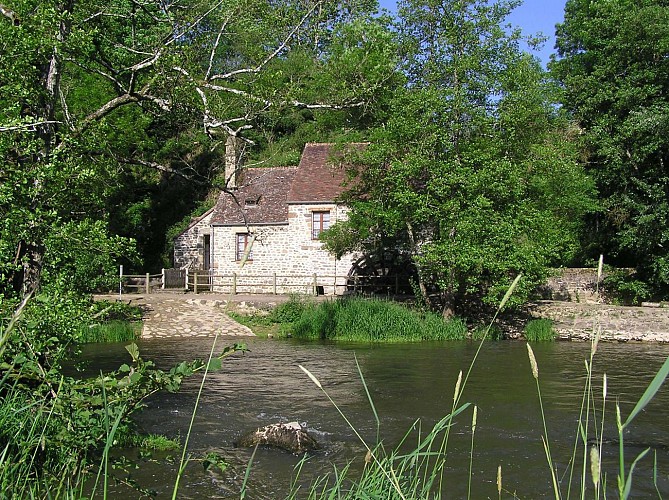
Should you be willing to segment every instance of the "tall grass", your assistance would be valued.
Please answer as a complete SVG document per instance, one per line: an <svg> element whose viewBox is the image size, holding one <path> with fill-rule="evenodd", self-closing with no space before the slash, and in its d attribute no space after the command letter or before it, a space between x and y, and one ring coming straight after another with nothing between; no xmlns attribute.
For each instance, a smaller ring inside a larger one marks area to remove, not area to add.
<svg viewBox="0 0 669 500"><path fill-rule="evenodd" d="M84 326L79 329L78 338L79 342L84 343L124 342L137 340L141 333L141 324L137 322L132 322L121 320L113 320L105 323L88 326Z"/></svg>
<svg viewBox="0 0 669 500"><path fill-rule="evenodd" d="M553 327L553 322L549 319L541 318L530 320L526 325L524 331L524 336L528 342L545 341L555 341L557 334Z"/></svg>
<svg viewBox="0 0 669 500"><path fill-rule="evenodd" d="M297 338L310 339L330 339L366 342L403 342L433 340L458 340L466 338L467 331L464 322L458 319L445 321L437 314L414 311L395 303L378 299L346 298L337 300L305 305L299 317L293 324L291 328L292 335Z"/></svg>

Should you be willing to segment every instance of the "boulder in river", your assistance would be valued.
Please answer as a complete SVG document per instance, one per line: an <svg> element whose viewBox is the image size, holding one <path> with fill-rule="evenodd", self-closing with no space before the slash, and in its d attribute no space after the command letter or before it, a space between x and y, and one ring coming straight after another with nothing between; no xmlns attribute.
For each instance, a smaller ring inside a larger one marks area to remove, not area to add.
<svg viewBox="0 0 669 500"><path fill-rule="evenodd" d="M318 448L318 444L314 438L306 432L298 422L291 422L289 423L279 423L273 424L260 428L245 435L237 442L237 446L241 447L268 446L279 448L293 453L300 454Z"/></svg>

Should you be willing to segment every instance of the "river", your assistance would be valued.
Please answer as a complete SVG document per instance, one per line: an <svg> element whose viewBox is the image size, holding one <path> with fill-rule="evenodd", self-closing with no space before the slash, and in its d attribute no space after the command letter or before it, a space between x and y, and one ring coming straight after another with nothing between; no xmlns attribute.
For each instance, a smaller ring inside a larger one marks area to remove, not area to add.
<svg viewBox="0 0 669 500"><path fill-rule="evenodd" d="M196 460L188 466L178 498L237 498L252 450L235 448L234 443L244 432L278 421L300 421L323 445L303 467L298 481L305 497L311 479L352 462L352 471L360 471L366 451L336 409L298 367L299 363L310 370L368 443L375 443L376 423L356 367L356 356L381 421L380 436L387 448L394 448L419 418L423 433L451 409L454 388L460 369L466 373L479 344L467 342L428 343L404 345L369 345L248 339L249 352L226 359L222 370L208 375L188 448L194 459L213 451L223 456L230 465L225 473L206 471ZM541 439L543 428L537 390L523 341L486 342L480 352L461 400L479 406L473 457L472 498L497 498L496 476L501 464L503 488L521 498L553 497L551 481ZM567 488L569 459L572 455L585 379L584 361L589 355L589 344L561 342L534 344L552 454L564 495ZM669 353L669 345L647 344L601 344L595 357L593 389L601 411L602 374L607 373L608 391L603 450L609 497L616 497L617 452L614 403L619 400L624 420ZM624 434L628 452L635 455L649 447L653 449L636 468L633 485L633 498L657 496L652 480L654 451L658 461L658 487L664 496L669 495L669 383L665 385ZM201 378L192 377L178 394L159 394L137 418L141 431L176 436L186 436ZM278 450L258 449L250 474L247 499L282 499L288 492L299 458ZM456 418L449 445L443 498L464 498L467 494L472 413L470 409ZM139 342L142 356L165 368L184 359L207 358L213 339L172 339ZM159 499L171 497L179 455L173 452L170 460L148 461L131 474L142 486L157 491ZM88 347L82 355L96 370L116 367L128 357L121 344ZM217 351L240 339L218 338ZM592 484L588 475L587 485L592 496ZM580 490L573 486L572 497ZM416 432L408 439L416 442Z"/></svg>

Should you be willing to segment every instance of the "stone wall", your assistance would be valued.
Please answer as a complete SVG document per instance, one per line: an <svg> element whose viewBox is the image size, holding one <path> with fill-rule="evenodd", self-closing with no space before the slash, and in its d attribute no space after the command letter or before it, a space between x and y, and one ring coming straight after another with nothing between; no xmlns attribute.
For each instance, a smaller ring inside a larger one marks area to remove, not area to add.
<svg viewBox="0 0 669 500"><path fill-rule="evenodd" d="M320 204L306 205L289 205L288 224L251 226L251 231L256 237L252 251L252 256L242 268L236 258L236 246L237 234L246 233L247 229L243 226L213 226L212 247L213 260L212 274L226 276L213 278L214 291L229 293L232 286L232 274L237 273L237 293L274 293L274 275L276 275L277 293L312 293L314 285L314 273L318 276L317 286L322 287L321 291L326 294L335 294L344 292L345 280L341 278L335 281L336 276L343 277L347 275L356 256L348 254L338 261L323 248L320 241L311 239L312 211L330 211L331 224L346 217L346 210L333 204Z"/></svg>
<svg viewBox="0 0 669 500"><path fill-rule="evenodd" d="M213 208L194 221L185 231L175 238L174 243L174 267L178 268L198 270L204 268L204 235L211 234L211 228L210 224L213 213Z"/></svg>

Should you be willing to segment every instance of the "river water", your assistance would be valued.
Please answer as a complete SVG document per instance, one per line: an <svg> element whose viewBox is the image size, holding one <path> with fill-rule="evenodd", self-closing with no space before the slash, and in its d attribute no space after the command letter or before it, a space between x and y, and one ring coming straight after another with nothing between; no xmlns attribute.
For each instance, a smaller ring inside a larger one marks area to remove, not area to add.
<svg viewBox="0 0 669 500"><path fill-rule="evenodd" d="M274 422L301 421L323 446L307 462L296 480L294 469L300 458L278 450L258 449L249 475L247 498L270 499L285 498L294 479L302 487L303 497L312 479L350 462L352 471L359 471L364 461L365 449L336 409L298 367L298 363L309 369L367 442L374 444L377 430L374 415L356 367L356 357L381 421L380 436L386 448L394 448L418 419L423 433L450 411L457 374L468 369L479 344L467 342L428 343L405 345L369 345L268 340L248 339L249 352L226 359L222 370L208 375L196 415L188 450L195 459L216 451L230 464L225 473L207 471L195 460L188 467L179 491L179 498L237 498L252 450L235 448L234 443L245 432ZM542 443L543 427L536 387L524 342L508 341L484 343L461 399L479 406L473 457L472 498L497 498L496 471L501 464L503 488L521 498L553 497L551 481ZM534 344L552 454L564 495L567 489L569 460L572 455L585 379L585 360L589 355L589 344L562 342ZM595 360L593 390L598 401L597 426L600 422L602 375L608 376L608 398L604 423L605 444L603 450L609 497L616 497L617 456L615 402L619 401L624 421L645 388L669 354L669 345L641 344L600 344ZM661 494L669 497L669 386L667 382L625 433L626 450L634 456L650 446L652 451L636 467L633 485L633 498L658 497L652 480L654 456L658 465L657 483ZM157 394L137 419L141 431L176 436L186 436L201 378L192 377L178 394ZM449 441L443 498L462 498L467 496L472 409L457 417ZM213 339L175 339L140 341L142 356L166 368L184 359L207 358ZM130 475L142 486L156 491L159 498L170 498L180 453L173 453L171 458L145 462ZM123 345L90 346L83 354L96 372L128 360ZM218 338L217 351L239 339ZM592 484L588 473L587 485L592 497ZM572 486L572 496L576 496L580 488ZM129 450L128 455L136 460L136 452ZM416 443L417 432L408 439ZM112 493L122 495L122 488Z"/></svg>

